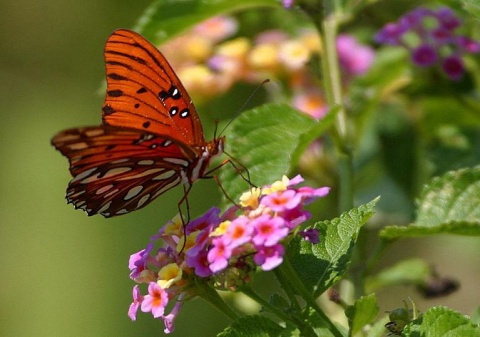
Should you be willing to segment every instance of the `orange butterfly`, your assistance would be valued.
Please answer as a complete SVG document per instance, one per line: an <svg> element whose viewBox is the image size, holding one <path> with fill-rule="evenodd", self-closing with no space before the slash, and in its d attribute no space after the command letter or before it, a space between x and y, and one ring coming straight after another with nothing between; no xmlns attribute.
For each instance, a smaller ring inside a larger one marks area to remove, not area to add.
<svg viewBox="0 0 480 337"><path fill-rule="evenodd" d="M145 206L163 193L179 184L184 185L185 198L194 181L205 176L212 157L223 152L225 137L216 138L209 142L205 141L202 126L197 111L184 87L163 55L153 45L140 35L130 30L120 29L112 33L105 44L107 91L102 110L102 126L77 128L62 131L52 138L52 144L69 159L71 173L73 177L69 184L66 195L67 201L90 215L99 214L108 217L129 213Z"/></svg>

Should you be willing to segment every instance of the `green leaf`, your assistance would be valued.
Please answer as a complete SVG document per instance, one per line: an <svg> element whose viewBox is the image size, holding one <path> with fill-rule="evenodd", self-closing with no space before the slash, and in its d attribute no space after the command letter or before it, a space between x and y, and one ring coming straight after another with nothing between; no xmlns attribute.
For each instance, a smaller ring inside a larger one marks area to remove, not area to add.
<svg viewBox="0 0 480 337"><path fill-rule="evenodd" d="M462 2L464 6L464 8L468 11L478 20L480 20L480 4L478 0L462 0Z"/></svg>
<svg viewBox="0 0 480 337"><path fill-rule="evenodd" d="M346 309L345 313L348 319L350 330L350 336L354 336L363 329L364 326L371 323L376 317L379 311L377 303L376 295L372 293L366 296L361 297L355 301L354 305L350 306Z"/></svg>
<svg viewBox="0 0 480 337"><path fill-rule="evenodd" d="M222 14L254 7L269 7L280 8L280 2L276 0L244 0L240 1L222 0L211 1L197 0L168 1L162 0L155 0L146 10L133 29L145 36L149 40L155 44L160 44L172 37L181 33L194 25L214 16Z"/></svg>
<svg viewBox="0 0 480 337"><path fill-rule="evenodd" d="M410 337L424 336L447 337L465 337L480 336L480 329L478 325L471 321L469 317L446 307L432 307L418 319L407 325L403 331L403 336Z"/></svg>
<svg viewBox="0 0 480 337"><path fill-rule="evenodd" d="M319 230L320 243L314 245L309 242L299 238L296 238L291 241L287 250L287 256L291 264L308 290L312 292L314 296L318 296L341 279L351 261L352 253L360 229L373 214L373 209L378 199L373 200L373 201L344 213L338 218L331 220L316 223L313 227Z"/></svg>
<svg viewBox="0 0 480 337"><path fill-rule="evenodd" d="M449 172L440 177L434 178L430 184L425 187L419 199L418 204L417 218L414 224L405 227L391 226L384 228L380 233L381 238L385 240L392 240L404 237L415 237L428 235L445 233L474 236L480 235L480 195L480 165L479 167L469 168Z"/></svg>
<svg viewBox="0 0 480 337"><path fill-rule="evenodd" d="M333 337L338 336L337 334L333 334L329 329L325 327L325 323L324 321L316 311L311 308L310 309L308 313L308 323L310 327L312 327L317 336L326 337ZM343 326L337 325L336 326L339 331L343 336L347 336L347 332L344 330L346 330Z"/></svg>
<svg viewBox="0 0 480 337"><path fill-rule="evenodd" d="M232 124L227 130L227 152L247 169L253 184L260 186L272 183L288 173L292 166L292 157L297 156L297 152L306 147L305 144L310 141L309 135L314 134L318 136L319 130L323 131L330 120L318 122L285 104L267 104L262 106L243 112ZM231 198L235 198L248 189L248 185L237 171L233 169L223 169L220 173L220 180L224 189Z"/></svg>
<svg viewBox="0 0 480 337"><path fill-rule="evenodd" d="M245 316L239 319L234 322L222 332L216 336L221 337L261 337L280 336L285 329L280 326L276 323L270 319L263 316L255 315Z"/></svg>
<svg viewBox="0 0 480 337"><path fill-rule="evenodd" d="M388 268L384 269L374 276L370 277L366 280L366 286L367 292L372 292L377 290L382 287L395 285L418 284L422 284L427 280L430 275L430 270L429 265L420 259L408 259L400 262Z"/></svg>

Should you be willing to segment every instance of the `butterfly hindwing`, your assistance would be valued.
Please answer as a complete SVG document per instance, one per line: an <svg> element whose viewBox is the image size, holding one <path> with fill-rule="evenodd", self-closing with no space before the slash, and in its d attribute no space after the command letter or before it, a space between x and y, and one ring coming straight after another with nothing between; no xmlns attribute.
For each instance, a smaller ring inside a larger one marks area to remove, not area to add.
<svg viewBox="0 0 480 337"><path fill-rule="evenodd" d="M67 201L91 215L99 213L107 217L127 213L145 206L164 192L182 182L182 171L186 171L196 155L191 149L164 137L146 133L140 133L136 130L131 130L105 126L72 129L64 131L56 135L52 141L54 146L69 158L71 172L73 177L67 190Z"/></svg>
<svg viewBox="0 0 480 337"><path fill-rule="evenodd" d="M103 108L103 121L108 125L133 128L147 132L162 135L171 135L175 140L188 145L201 145L205 143L202 127L196 110L187 92L173 70L164 57L153 45L137 33L128 30L118 29L107 40L105 48L106 73L107 81L107 93Z"/></svg>

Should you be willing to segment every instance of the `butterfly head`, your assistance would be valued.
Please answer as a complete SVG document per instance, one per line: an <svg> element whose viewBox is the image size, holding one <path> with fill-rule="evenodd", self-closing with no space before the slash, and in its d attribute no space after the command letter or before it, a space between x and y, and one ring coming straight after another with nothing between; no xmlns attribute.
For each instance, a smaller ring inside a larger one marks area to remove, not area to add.
<svg viewBox="0 0 480 337"><path fill-rule="evenodd" d="M225 145L226 137L224 136L218 138L214 138L212 141L207 144L207 152L212 156L218 155L223 153Z"/></svg>

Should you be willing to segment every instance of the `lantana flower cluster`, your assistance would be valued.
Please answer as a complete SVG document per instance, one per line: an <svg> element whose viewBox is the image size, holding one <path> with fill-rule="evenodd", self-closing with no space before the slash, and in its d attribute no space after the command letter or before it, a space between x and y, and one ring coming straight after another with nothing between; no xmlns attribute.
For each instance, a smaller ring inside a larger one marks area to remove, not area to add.
<svg viewBox="0 0 480 337"><path fill-rule="evenodd" d="M461 20L449 7L441 7L435 10L422 7L418 7L404 15L396 22L385 25L376 35L375 40L379 43L397 46L402 46L410 51L412 62L421 67L427 67L439 65L444 73L452 80L457 80L461 79L465 71L465 67L462 58L463 54L476 53L480 52L480 43L457 33L456 31L462 24Z"/></svg>
<svg viewBox="0 0 480 337"><path fill-rule="evenodd" d="M197 101L224 93L238 82L257 84L268 78L280 80L285 84L285 89L292 98L292 105L318 119L324 116L327 110L323 95L319 90L311 71L307 65L313 57L321 54L320 40L317 32L313 29L304 28L291 35L279 30L270 30L259 33L254 39L236 36L238 25L234 18L226 16L219 16L208 20L179 37L169 42L161 47L187 89ZM338 47L342 68L348 77L360 76L367 71L374 59L373 49L358 43L352 36L339 36Z"/></svg>
<svg viewBox="0 0 480 337"><path fill-rule="evenodd" d="M328 194L330 188L295 187L304 180L299 175L290 180L286 176L271 185L260 188L253 188L241 196L239 205L232 207L221 215L220 209L213 207L202 216L183 226L180 216L169 222L150 240L146 248L132 255L129 262L130 276L135 282L148 285L147 294L142 295L138 284L133 289L133 301L127 314L134 321L139 308L144 312L151 312L155 318L164 320L166 334L174 330L173 322L184 301L201 294L198 289L198 282L208 283L218 289L235 290L243 284L249 282L252 273L258 268L266 271L274 269L282 263L287 239L293 235L300 235L313 244L319 242L318 233L315 229L300 230L299 226L312 216L304 209L304 205ZM166 306L176 300L170 313L165 316Z"/></svg>

